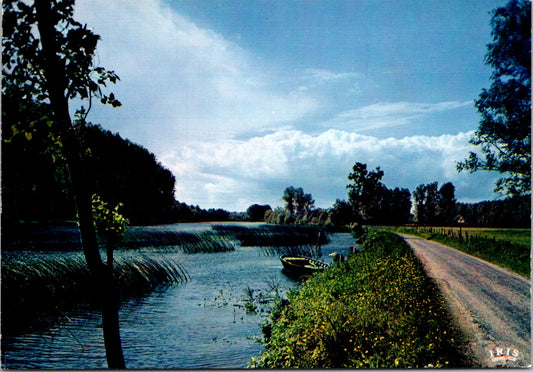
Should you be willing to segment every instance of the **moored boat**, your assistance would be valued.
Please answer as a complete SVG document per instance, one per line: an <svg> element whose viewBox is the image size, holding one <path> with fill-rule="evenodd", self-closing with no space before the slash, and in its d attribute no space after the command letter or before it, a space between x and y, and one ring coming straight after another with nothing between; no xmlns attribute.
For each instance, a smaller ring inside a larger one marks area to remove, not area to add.
<svg viewBox="0 0 533 372"><path fill-rule="evenodd" d="M318 272L324 271L328 266L327 264L309 257L301 256L294 256L284 255L280 257L280 259L282 264L285 269L292 274L299 275L297 276L305 275L309 275Z"/></svg>

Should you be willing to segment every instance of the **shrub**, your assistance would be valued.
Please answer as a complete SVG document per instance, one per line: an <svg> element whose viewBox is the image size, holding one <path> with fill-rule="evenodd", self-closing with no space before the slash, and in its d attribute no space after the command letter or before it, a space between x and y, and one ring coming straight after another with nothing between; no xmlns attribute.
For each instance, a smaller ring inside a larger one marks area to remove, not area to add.
<svg viewBox="0 0 533 372"><path fill-rule="evenodd" d="M266 347L260 359L252 361L252 365L263 368L385 368L398 367L457 366L463 364L458 333L451 320L435 285L426 275L421 264L404 241L394 234L371 232L363 247L363 253L351 256L345 263L337 263L324 272L313 276L298 289L289 293L287 301L281 303L272 311L270 321L264 328Z"/></svg>

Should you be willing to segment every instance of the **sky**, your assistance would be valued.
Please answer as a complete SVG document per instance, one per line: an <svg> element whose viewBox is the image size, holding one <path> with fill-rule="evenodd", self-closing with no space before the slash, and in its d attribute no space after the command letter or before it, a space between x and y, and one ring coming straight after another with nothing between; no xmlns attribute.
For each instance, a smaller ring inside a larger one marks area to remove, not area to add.
<svg viewBox="0 0 533 372"><path fill-rule="evenodd" d="M328 208L338 199L347 199L348 176L355 162L366 163L369 169L380 167L384 172L383 183L390 188L408 188L412 193L419 184L453 182L459 202L473 202L502 198L492 192L499 174L456 172L456 163L479 149L468 143L481 119L473 103L481 91L490 86L491 69L484 64L486 46L491 40L490 11L506 3L493 0L334 0L253 0L180 0L77 0L75 18L101 35L96 63L119 74L120 82L109 88L123 104L119 109L93 104L88 120L143 146L155 154L159 162L176 176L176 200L205 208L221 208L231 211L244 211L252 204L284 205L281 196L288 186L301 187L315 198L315 207Z"/></svg>

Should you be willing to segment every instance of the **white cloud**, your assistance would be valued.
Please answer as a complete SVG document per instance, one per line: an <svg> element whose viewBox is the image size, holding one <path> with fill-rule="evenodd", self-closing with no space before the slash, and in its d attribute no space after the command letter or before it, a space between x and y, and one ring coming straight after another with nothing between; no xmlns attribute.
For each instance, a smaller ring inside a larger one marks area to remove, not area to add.
<svg viewBox="0 0 533 372"><path fill-rule="evenodd" d="M337 128L349 128L353 130L361 131L412 124L416 120L422 118L426 118L431 114L438 113L470 106L473 105L472 101L462 102L451 101L453 102L425 103L399 102L389 103L378 103L365 106L360 108L343 111L324 124L327 126Z"/></svg>
<svg viewBox="0 0 533 372"><path fill-rule="evenodd" d="M213 207L242 211L255 202L281 206L280 198L284 188L291 185L303 187L314 196L319 206L326 207L346 197L347 177L355 161L367 163L371 169L379 165L385 172L384 182L389 187L406 187L412 190L420 183L453 181L463 198L490 198L493 177L455 173L455 161L464 159L472 147L467 143L471 133L434 136L411 136L403 138L380 138L359 134L366 130L398 126L409 127L440 114L470 106L472 102L449 101L437 103L416 103L408 102L376 103L351 110L354 95L368 95L369 78L356 73L314 68L299 70L272 65L251 55L237 44L177 13L161 0L77 0L76 18L92 27L102 38L98 48L101 65L116 72L122 79L113 90L124 106L118 110L96 106L88 119L150 149L177 177L176 195L178 200L208 208ZM296 127L314 130L315 134L290 129ZM328 121L318 122L311 117L331 117ZM434 133L443 132L439 122Z"/></svg>
<svg viewBox="0 0 533 372"><path fill-rule="evenodd" d="M483 199L490 197L493 186L490 176L484 186L475 188L471 186L480 181L480 175L458 174L455 170L456 161L463 160L473 148L467 143L473 132L432 137L426 136L416 136L399 139L392 138L382 139L334 129L313 136L299 131L282 131L244 141L227 140L214 143L199 143L168 153L161 159L162 163L177 174L177 199L186 202L196 201L206 207L221 207L231 210L244 210L253 203L268 203L274 206L282 204L280 200L284 188L290 186L303 187L305 191L313 194L318 206L325 207L331 206L338 199L346 199L347 176L355 162L364 162L371 168L380 167L385 171L384 183L389 187L404 187L413 190L419 184L437 181L441 184L450 181L456 185L458 197ZM210 204L217 201L220 205Z"/></svg>
<svg viewBox="0 0 533 372"><path fill-rule="evenodd" d="M318 99L293 87L280 87L274 82L278 79L268 74L254 58L236 44L225 39L214 31L200 28L192 21L175 12L161 1L86 0L77 2L76 16L80 21L88 23L102 38L98 50L101 65L116 71L121 80L117 86L112 88L123 105L121 109L113 110L95 107L89 119L101 123L104 127L120 132L126 137L148 145L151 150L157 153L193 139L211 140L221 138L230 138L242 132L282 127L315 111L318 106Z"/></svg>

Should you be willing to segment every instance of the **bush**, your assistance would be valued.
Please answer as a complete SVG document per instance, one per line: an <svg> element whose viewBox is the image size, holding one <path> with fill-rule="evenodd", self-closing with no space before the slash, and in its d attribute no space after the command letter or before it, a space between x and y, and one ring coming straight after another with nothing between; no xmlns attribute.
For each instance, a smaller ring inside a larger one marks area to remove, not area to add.
<svg viewBox="0 0 533 372"><path fill-rule="evenodd" d="M363 246L363 253L351 256L345 263L337 263L324 272L313 276L297 290L289 292L287 301L281 303L272 311L270 321L265 327L266 350L259 359L251 361L253 366L264 368L384 368L464 366L458 333L451 320L435 285L426 275L421 264L404 241L394 234L371 232Z"/></svg>

